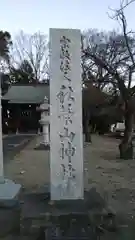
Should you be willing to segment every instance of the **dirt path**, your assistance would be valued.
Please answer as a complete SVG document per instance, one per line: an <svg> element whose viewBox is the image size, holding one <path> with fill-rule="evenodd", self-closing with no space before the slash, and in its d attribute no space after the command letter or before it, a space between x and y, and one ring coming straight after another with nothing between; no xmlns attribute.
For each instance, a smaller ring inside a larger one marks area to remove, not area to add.
<svg viewBox="0 0 135 240"><path fill-rule="evenodd" d="M135 160L122 161L118 159L118 140L105 137L98 136L94 135L96 136L92 136L92 144L84 144L84 178L85 188L90 188L94 186L104 195L104 191L107 192L106 196L108 196L108 200L110 205L117 211L123 212L130 215L135 215ZM38 140L34 139L20 154L16 156L14 160L9 163L5 164L5 175L13 180L22 184L26 190L35 190L39 187L46 183L49 183L50 174L49 173L49 152L39 151L33 150Z"/></svg>
<svg viewBox="0 0 135 240"><path fill-rule="evenodd" d="M89 173L88 186L93 185L97 187L101 193L104 189L108 194L108 200L111 206L118 211L131 215L135 215L135 160L122 161L119 158L118 146L119 142L118 140L106 137L94 136L92 145L88 148L87 146L84 151L85 161L85 166L87 166Z"/></svg>

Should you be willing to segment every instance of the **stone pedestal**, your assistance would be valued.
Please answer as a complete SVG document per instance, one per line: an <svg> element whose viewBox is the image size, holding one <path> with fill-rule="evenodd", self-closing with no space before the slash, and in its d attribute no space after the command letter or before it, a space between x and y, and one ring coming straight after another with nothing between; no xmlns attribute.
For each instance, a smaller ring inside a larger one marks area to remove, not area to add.
<svg viewBox="0 0 135 240"><path fill-rule="evenodd" d="M21 211L19 201L17 203L17 200L15 205L11 207L0 207L0 239L8 239L12 240L17 239L21 239L16 237L20 235L20 217Z"/></svg>
<svg viewBox="0 0 135 240"><path fill-rule="evenodd" d="M8 236L6 235L10 234L14 235L19 234L20 230L20 209L19 194L21 189L21 185L20 184L16 184L11 180L2 178L1 176L0 181L0 240L2 236L3 237Z"/></svg>
<svg viewBox="0 0 135 240"><path fill-rule="evenodd" d="M93 239L97 239L103 234L99 231L105 231L108 227L112 228L115 223L115 213L110 210L107 205L105 201L95 189L91 189L90 191L84 192L84 200L70 200L50 201L50 195L49 186L45 185L39 192L29 194L25 194L23 200L21 222L21 234L26 236L27 235L33 235L41 233L41 228L43 232L43 236L46 236L46 239Z"/></svg>
<svg viewBox="0 0 135 240"><path fill-rule="evenodd" d="M21 189L21 185L20 184L16 184L11 180L2 178L4 179L2 180L1 178L0 183L0 207L10 207L14 206L14 203L15 205L17 200Z"/></svg>

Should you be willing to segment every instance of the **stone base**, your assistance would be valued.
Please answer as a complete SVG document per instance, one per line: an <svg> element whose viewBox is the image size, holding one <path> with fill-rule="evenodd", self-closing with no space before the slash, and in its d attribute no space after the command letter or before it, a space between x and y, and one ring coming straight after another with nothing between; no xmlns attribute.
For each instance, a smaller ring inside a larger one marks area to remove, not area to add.
<svg viewBox="0 0 135 240"><path fill-rule="evenodd" d="M46 150L46 151L50 150L50 146L48 145L43 144L45 143L41 143L34 148L36 150Z"/></svg>
<svg viewBox="0 0 135 240"><path fill-rule="evenodd" d="M20 239L21 238L16 238L16 236L20 235L20 214L21 208L20 210L19 199L18 202L16 200L16 204L12 207L0 207L0 239L11 240L11 239L14 240ZM8 236L8 235L10 235L9 239ZM12 239L11 237L12 235Z"/></svg>
<svg viewBox="0 0 135 240"><path fill-rule="evenodd" d="M21 228L21 234L23 235L34 234L40 232L41 228L43 231L43 235L52 233L54 229L59 232L59 231L64 232L66 236L62 238L59 237L59 233L56 239L67 239L70 232L70 226L75 223L72 230L75 230L74 226L78 232L74 234L78 237L78 233L80 237L83 232L79 232L81 228L85 229L87 237L90 234L89 238L79 238L80 239L98 239L93 237L93 228L94 230L94 234L98 234L98 230L100 233L100 226L106 230L111 231L112 228L115 232L115 213L107 207L105 202L103 198L98 194L94 188L84 194L84 200L73 200L55 201L51 201L50 198L49 186L45 185L40 190L38 193L25 194L23 200L24 204L22 205ZM54 228L49 230L47 226L51 226ZM52 238L46 238L49 239L55 239L54 235ZM57 230L57 225L60 226ZM71 238L74 239L78 239L78 238Z"/></svg>
<svg viewBox="0 0 135 240"><path fill-rule="evenodd" d="M19 195L21 189L21 185L19 184L15 184L12 180L6 179L3 180L5 181L1 181L0 184L0 207L12 207L16 204L18 195Z"/></svg>

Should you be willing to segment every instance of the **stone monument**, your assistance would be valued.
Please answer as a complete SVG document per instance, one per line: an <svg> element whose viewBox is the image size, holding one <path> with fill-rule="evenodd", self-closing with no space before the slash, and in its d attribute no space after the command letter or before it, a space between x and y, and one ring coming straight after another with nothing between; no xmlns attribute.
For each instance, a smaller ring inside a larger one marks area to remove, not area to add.
<svg viewBox="0 0 135 240"><path fill-rule="evenodd" d="M41 105L40 103L40 107L37 108L37 111L41 112L41 119L39 121L40 125L41 123L42 129L42 140L38 147L37 148L37 149L41 149L48 150L50 149L49 136L49 127L50 121L49 104L48 99L45 95L44 101Z"/></svg>
<svg viewBox="0 0 135 240"><path fill-rule="evenodd" d="M83 199L84 195L83 176L83 150L82 117L82 92L81 69L81 34L80 30L66 29L50 29L50 77L51 75L50 84L50 156L51 186L51 200L66 200Z"/></svg>

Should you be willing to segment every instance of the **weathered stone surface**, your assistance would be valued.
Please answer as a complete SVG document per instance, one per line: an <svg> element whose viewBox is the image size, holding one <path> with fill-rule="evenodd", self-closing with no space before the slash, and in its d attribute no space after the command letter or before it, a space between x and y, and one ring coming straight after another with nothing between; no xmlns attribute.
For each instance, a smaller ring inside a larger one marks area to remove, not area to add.
<svg viewBox="0 0 135 240"><path fill-rule="evenodd" d="M77 222L77 228L80 229L83 223L85 228L89 223L92 228L97 229L96 235L97 234L103 235L106 230L111 231L115 231L113 220L115 224L115 214L106 204L104 200L97 191L93 187L89 192L85 192L85 200L67 201L57 201L52 205L50 205L50 200L49 187L50 186L46 185L40 189L39 193L26 194L22 196L23 205L22 203L21 208L21 216L19 206L12 208L8 208L0 209L0 236L5 236L9 234L17 234L14 238L19 240L19 231L21 228L21 236L27 236L40 238L38 237L43 234L43 228L45 231L45 226L49 226L49 224L53 222L55 228L55 224L59 222L62 229L66 226L69 226L70 221ZM89 234L93 234L89 228ZM68 235L69 233L69 229L67 229ZM21 222L19 221L21 217ZM18 238L16 237L18 233Z"/></svg>
<svg viewBox="0 0 135 240"><path fill-rule="evenodd" d="M11 208L0 208L0 237L5 236L10 233L14 234L18 234L20 230L20 209L19 205L17 205Z"/></svg>
<svg viewBox="0 0 135 240"><path fill-rule="evenodd" d="M12 180L6 179L4 179L4 181L0 183L0 207L11 207L15 205L21 189L21 185L19 184L15 184Z"/></svg>
<svg viewBox="0 0 135 240"><path fill-rule="evenodd" d="M103 211L101 210L106 207L106 202L104 198L96 191L96 188L92 187L94 188L92 188L88 191L85 192L85 201L88 208L89 209L94 209L96 208L99 212L99 210Z"/></svg>
<svg viewBox="0 0 135 240"><path fill-rule="evenodd" d="M77 29L50 29L50 71L51 75L50 88L50 139L51 146L50 157L51 172L50 176L51 180L51 200L74 200L83 199L84 195L83 176L83 145L82 122L82 92L81 65L81 31Z"/></svg>
<svg viewBox="0 0 135 240"><path fill-rule="evenodd" d="M94 188L89 191L90 192L85 192L85 200L78 200L72 201L74 200L62 201L54 201L53 205L50 204L50 194L48 194L48 186L49 185L45 186L46 192L41 189L38 194L36 193L30 194L26 194L23 200L24 204L22 205L21 224L21 234L26 235L31 234L29 235L39 234L40 228L45 229L45 226L49 226L51 222L58 223L58 221L62 227L65 221L65 226L69 225L68 219L74 219L74 220L79 218L84 225L89 223L92 227L97 229L99 235L103 235L106 230L111 231L115 231L115 214L113 210L108 207L106 202Z"/></svg>

